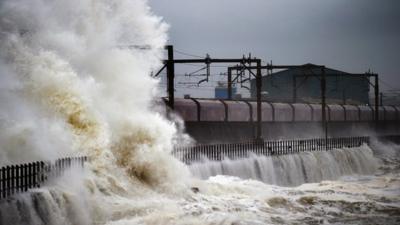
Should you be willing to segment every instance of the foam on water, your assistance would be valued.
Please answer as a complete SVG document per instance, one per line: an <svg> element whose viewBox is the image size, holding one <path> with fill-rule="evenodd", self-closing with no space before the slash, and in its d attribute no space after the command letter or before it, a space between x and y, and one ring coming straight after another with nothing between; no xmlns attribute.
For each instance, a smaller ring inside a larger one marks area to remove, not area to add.
<svg viewBox="0 0 400 225"><path fill-rule="evenodd" d="M324 180L335 180L344 175L359 174L373 174L378 167L378 160L374 157L371 149L366 145L358 148L337 149L330 151L313 151L290 155L285 155L269 157L253 155L252 157L238 160L208 161L191 164L190 167L192 174L199 178L206 179L211 176L220 175L226 175L237 176L244 179L256 179L266 183L287 186L295 186L304 183L318 182Z"/></svg>

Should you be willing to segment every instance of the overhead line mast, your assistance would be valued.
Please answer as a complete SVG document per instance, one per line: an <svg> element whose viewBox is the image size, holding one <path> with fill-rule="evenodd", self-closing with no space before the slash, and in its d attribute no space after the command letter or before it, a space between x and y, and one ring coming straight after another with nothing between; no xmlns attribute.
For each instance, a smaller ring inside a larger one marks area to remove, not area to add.
<svg viewBox="0 0 400 225"><path fill-rule="evenodd" d="M174 109L174 80L175 76L174 72L175 68L175 64L188 64L186 63L194 64L199 63L206 64L207 68L207 72L209 75L209 68L210 64L215 63L238 63L246 68L248 68L245 64L256 63L258 67L261 67L261 59L253 58L216 58L212 58L207 54L206 58L200 59L174 59L173 48L172 44L165 47L168 53L168 59L163 61L164 65L154 76L157 77L166 67L167 73L167 84L168 98L167 105L172 109ZM259 93L257 96L257 117L256 140L262 140L261 120L262 122L261 105L261 69L258 69L256 74L257 84L257 93ZM208 77L207 77L205 81L208 81ZM249 72L252 73L250 69Z"/></svg>
<svg viewBox="0 0 400 225"><path fill-rule="evenodd" d="M175 64L205 64L207 71L207 78L200 82L208 82L208 78L210 74L210 64L215 63L237 63L240 65L228 67L228 99L232 99L232 70L242 71L247 70L249 74L254 76L256 80L257 119L256 130L256 135L255 139L261 141L262 139L262 119L261 104L262 98L261 94L262 84L262 77L261 70L265 68L269 72L275 69L306 68L317 69L321 70L320 82L321 92L321 101L322 123L325 134L325 138L327 141L328 133L328 127L326 115L326 67L323 65L314 65L310 64L302 65L276 65L268 64L264 66L261 65L261 59L248 57L238 58L212 58L207 54L205 58L187 59L175 59L173 54L174 50L172 44L165 47L168 52L168 59L163 61L164 65L154 76L158 76L166 67L167 73L167 84L168 98L167 105L172 109L174 109L174 88L175 68ZM379 82L377 74L367 74L368 78L371 76L375 78L375 85L373 85L375 90L375 119L377 123L379 119ZM257 66L251 66L251 63L255 63ZM256 73L255 73L251 70L256 70Z"/></svg>

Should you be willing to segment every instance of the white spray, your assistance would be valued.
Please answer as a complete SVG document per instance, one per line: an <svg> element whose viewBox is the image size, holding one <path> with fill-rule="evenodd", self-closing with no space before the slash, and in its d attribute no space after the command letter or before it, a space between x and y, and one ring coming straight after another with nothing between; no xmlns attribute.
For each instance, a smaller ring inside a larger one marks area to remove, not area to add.
<svg viewBox="0 0 400 225"><path fill-rule="evenodd" d="M190 166L192 173L199 178L206 179L212 176L223 175L237 176L244 179L253 179L263 181L264 183L285 186L296 186L305 183L310 183L319 182L325 180L335 180L345 175L362 174L372 174L378 169L378 161L374 156L372 151L367 145L356 148L337 149L329 151L314 151L299 153L299 154L275 156L269 157L253 155L253 157L236 160L224 160L220 162L212 161L208 161L204 163L195 163Z"/></svg>
<svg viewBox="0 0 400 225"><path fill-rule="evenodd" d="M180 182L183 186L189 172L180 162L169 155L176 137L176 126L151 109L153 99L157 94L157 80L150 78L150 72L160 66L164 46L166 42L166 26L160 19L152 14L144 0L73 0L69 1L31 0L9 0L0 2L0 104L0 165L18 163L36 160L49 160L64 156L81 154L89 156L92 174L86 185L91 195L101 195L93 198L98 204L110 195L118 194L130 195L147 186L164 190L178 191ZM108 217L100 210L92 212L95 218ZM149 48L142 50L131 46L145 45Z"/></svg>

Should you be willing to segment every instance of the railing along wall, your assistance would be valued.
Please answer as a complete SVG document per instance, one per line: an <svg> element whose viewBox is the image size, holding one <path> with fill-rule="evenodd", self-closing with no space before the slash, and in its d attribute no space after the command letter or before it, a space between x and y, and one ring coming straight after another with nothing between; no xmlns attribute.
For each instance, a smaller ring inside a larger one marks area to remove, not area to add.
<svg viewBox="0 0 400 225"><path fill-rule="evenodd" d="M364 143L369 144L370 137L342 137L338 138L328 138L327 140L323 138L317 139L287 140L256 142L235 143L221 144L202 145L178 147L173 150L173 155L185 163L188 164L206 159L215 161L219 161L226 158L233 159L245 158L253 155L251 154L268 156L294 154L302 152L317 151L324 151L337 148L350 147L359 147Z"/></svg>
<svg viewBox="0 0 400 225"><path fill-rule="evenodd" d="M48 162L40 161L16 165L5 166L0 168L0 199L7 198L15 194L19 193L26 192L30 189L39 188L49 180L56 177L62 176L65 171L70 168L77 167L83 168L84 164L87 160L86 156L81 157L70 157L66 158L58 159L53 162Z"/></svg>

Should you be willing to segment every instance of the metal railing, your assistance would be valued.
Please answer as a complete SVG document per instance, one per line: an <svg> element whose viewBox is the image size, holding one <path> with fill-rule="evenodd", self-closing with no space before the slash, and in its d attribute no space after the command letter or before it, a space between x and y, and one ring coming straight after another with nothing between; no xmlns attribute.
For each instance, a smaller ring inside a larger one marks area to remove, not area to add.
<svg viewBox="0 0 400 225"><path fill-rule="evenodd" d="M49 180L56 177L62 176L65 171L70 168L77 167L83 168L84 164L87 160L86 155L82 157L71 157L59 159L53 162L48 162L40 161L16 165L5 166L0 168L0 199L7 198L15 194L19 193L26 192L30 189L39 188Z"/></svg>
<svg viewBox="0 0 400 225"><path fill-rule="evenodd" d="M251 154L268 156L292 154L309 151L324 151L336 148L351 147L359 147L364 143L369 144L369 137L342 137L338 138L328 138L327 140L323 138L317 139L289 140L268 141L260 142L253 142L220 144L202 145L178 147L173 150L173 155L185 163L188 164L206 159L210 160L219 161L227 158L232 159L245 158L253 155Z"/></svg>

